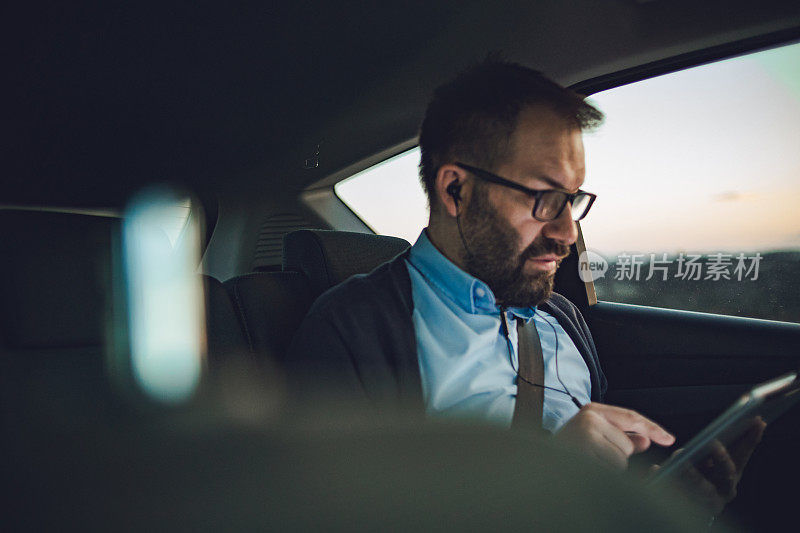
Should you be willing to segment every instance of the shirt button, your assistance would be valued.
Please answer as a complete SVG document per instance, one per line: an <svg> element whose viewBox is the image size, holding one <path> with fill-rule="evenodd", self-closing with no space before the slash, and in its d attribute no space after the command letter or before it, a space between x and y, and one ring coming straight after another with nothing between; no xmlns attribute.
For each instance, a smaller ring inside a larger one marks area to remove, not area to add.
<svg viewBox="0 0 800 533"><path fill-rule="evenodd" d="M483 288L479 287L477 289L476 287L475 293L477 297L481 298L485 296L486 292Z"/></svg>

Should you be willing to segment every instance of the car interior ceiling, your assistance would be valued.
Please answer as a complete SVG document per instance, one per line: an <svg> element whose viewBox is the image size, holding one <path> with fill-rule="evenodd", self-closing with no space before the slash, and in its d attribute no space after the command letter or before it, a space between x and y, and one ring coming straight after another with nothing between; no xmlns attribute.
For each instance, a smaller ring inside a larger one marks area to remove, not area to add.
<svg viewBox="0 0 800 533"><path fill-rule="evenodd" d="M121 6L78 9L71 5L17 6L4 18L14 26L3 33L10 86L6 97L5 176L0 188L0 253L2 374L0 378L0 415L5 433L23 435L6 446L22 466L10 479L41 479L27 450L51 431L78 437L66 447L77 465L87 465L92 453L111 454L77 444L86 434L110 444L98 429L122 420L140 420L147 410L128 406L107 376L108 317L114 310L121 217L69 212L75 208L120 213L133 194L152 183L167 182L191 192L203 210L207 230L199 276L204 284L210 373L237 355L260 366L280 363L302 318L318 294L354 274L367 272L410 246L400 238L339 231L300 199L307 187L331 188L325 180L345 169L365 169L375 154L413 143L429 94L439 84L492 49L587 92L694 64L800 38L800 4L786 1L741 1L635 0L556 2L510 2L502 10L471 1L338 6L319 2L233 9L206 5L180 9ZM797 328L724 317L704 318L660 310L642 312L604 303L590 310L583 282L559 270L556 287L586 313L613 388L609 396L620 404L651 412L683 436L691 435L749 385L796 365ZM780 429L751 486L775 482L776 461L800 441L797 416ZM792 494L766 503L757 489L745 487L737 515L746 525L765 506L777 525L790 513ZM243 457L258 463L258 454L243 444L250 428L226 428L233 442L209 438L202 447L230 466ZM136 436L144 443L136 459L145 462L159 445L155 432ZM249 513L257 512L257 501L246 499L246 490L279 490L245 483L237 489ZM303 513L294 500L281 511L284 526ZM367 454L366 465L352 470L370 475L383 459ZM41 494L32 480L14 501ZM105 457L103 464L131 476L118 459ZM189 479L181 469L166 467L158 475ZM716 353L701 349L714 336L724 339ZM356 464L364 448L350 448L342 456ZM267 464L281 474L275 479L290 480L294 472ZM324 457L314 459L321 469L337 463ZM656 516L668 516L659 503L649 504ZM90 494L99 487L88 482L77 491ZM132 484L146 491L151 486L134 477ZM635 326L631 335L621 333L622 323ZM721 373L725 355L736 361ZM310 454L321 451L303 440ZM193 446L172 436L175 445Z"/></svg>

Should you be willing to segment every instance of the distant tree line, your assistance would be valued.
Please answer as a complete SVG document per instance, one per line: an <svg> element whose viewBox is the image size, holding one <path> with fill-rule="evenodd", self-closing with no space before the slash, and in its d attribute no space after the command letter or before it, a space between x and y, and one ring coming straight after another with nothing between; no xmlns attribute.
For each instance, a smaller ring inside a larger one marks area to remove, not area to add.
<svg viewBox="0 0 800 533"><path fill-rule="evenodd" d="M731 263L725 272L730 279L720 276L720 258L715 254L703 255L693 263L701 265L702 274L699 279L679 275L678 256L668 256L669 266L667 280L663 280L665 263L659 260L664 258L656 255L653 266L649 255L641 256L638 276L634 276L630 257L606 257L609 267L605 277L594 281L598 299L616 302L790 322L800 322L800 252L787 251L783 252L761 252L756 280L752 269L746 277L743 272L736 272L737 259L735 253L730 259ZM647 279L651 266L655 267L651 279ZM747 253L748 258L756 255ZM680 266L687 267L685 262Z"/></svg>

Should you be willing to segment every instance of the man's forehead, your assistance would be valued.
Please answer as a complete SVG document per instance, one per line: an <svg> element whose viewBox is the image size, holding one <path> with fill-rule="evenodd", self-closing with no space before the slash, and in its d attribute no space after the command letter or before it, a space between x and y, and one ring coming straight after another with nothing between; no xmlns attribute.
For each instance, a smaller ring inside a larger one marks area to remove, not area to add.
<svg viewBox="0 0 800 533"><path fill-rule="evenodd" d="M543 185L573 190L581 187L585 174L585 164L581 130L551 110L540 106L532 106L522 111L511 143L513 154L505 166L508 170L508 176L531 183L538 182L539 188Z"/></svg>

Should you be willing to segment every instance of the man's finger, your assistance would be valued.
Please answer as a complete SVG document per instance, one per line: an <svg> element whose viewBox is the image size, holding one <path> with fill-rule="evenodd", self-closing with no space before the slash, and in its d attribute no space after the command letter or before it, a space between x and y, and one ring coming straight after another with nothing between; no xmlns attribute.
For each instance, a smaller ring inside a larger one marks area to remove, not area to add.
<svg viewBox="0 0 800 533"><path fill-rule="evenodd" d="M681 481L688 492L693 495L697 502L709 509L715 515L719 513L723 509L726 502L718 492L715 486L702 475L698 471L695 467L690 466L681 473Z"/></svg>
<svg viewBox="0 0 800 533"><path fill-rule="evenodd" d="M674 443L675 437L654 422L634 411L627 409L609 405L592 403L584 407L591 407L598 410L610 423L625 432L632 432L638 434L641 438L635 443L640 446L644 445L645 450L649 442L645 446L646 441L652 441L663 446L668 446Z"/></svg>
<svg viewBox="0 0 800 533"><path fill-rule="evenodd" d="M639 453L644 451L648 449L650 445L650 439L641 436L637 433L633 432L624 432L634 445L635 453Z"/></svg>
<svg viewBox="0 0 800 533"><path fill-rule="evenodd" d="M751 425L745 434L728 448L731 458L736 466L737 471L740 476L757 445L761 440L767 424L759 417L754 419Z"/></svg>
<svg viewBox="0 0 800 533"><path fill-rule="evenodd" d="M590 449L590 453L594 454L600 460L607 463L616 468L622 469L626 469L628 465L628 455L623 452L619 447L610 441L603 435L599 435Z"/></svg>
<svg viewBox="0 0 800 533"><path fill-rule="evenodd" d="M609 424L604 428L602 428L604 438L612 445L616 447L626 458L630 457L636 450L636 446L630 437L611 424Z"/></svg>
<svg viewBox="0 0 800 533"><path fill-rule="evenodd" d="M735 490L738 479L738 475L737 468L725 447L717 440L712 442L709 456L710 466L705 468L703 472L706 477L716 488L720 495L728 501L735 496Z"/></svg>

